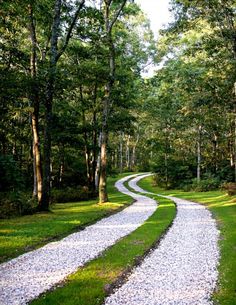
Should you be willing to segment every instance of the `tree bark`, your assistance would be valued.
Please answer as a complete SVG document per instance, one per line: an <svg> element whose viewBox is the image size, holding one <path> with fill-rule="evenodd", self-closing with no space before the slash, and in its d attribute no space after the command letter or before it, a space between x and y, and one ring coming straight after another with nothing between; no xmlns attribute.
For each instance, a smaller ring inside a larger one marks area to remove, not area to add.
<svg viewBox="0 0 236 305"><path fill-rule="evenodd" d="M111 105L111 94L115 79L115 50L112 37L112 29L120 14L127 1L128 0L123 0L118 10L114 14L112 19L110 10L111 8L112 0L104 0L104 9L105 31L105 37L106 41L109 51L109 78L107 83L105 87L105 93L103 101L102 126L101 149L101 164L99 184L99 202L103 203L108 201L107 186L107 154L108 132L108 121L109 113Z"/></svg>
<svg viewBox="0 0 236 305"><path fill-rule="evenodd" d="M133 146L132 152L132 156L131 165L132 170L135 170L136 158L136 148L138 144L139 140L139 131L138 131L136 140Z"/></svg>
<svg viewBox="0 0 236 305"><path fill-rule="evenodd" d="M119 153L119 170L121 174L123 170L123 140L124 132L120 132L120 138Z"/></svg>
<svg viewBox="0 0 236 305"><path fill-rule="evenodd" d="M101 139L102 135L100 131L98 147L100 148L99 151L97 158L96 164L95 177L95 188L97 192L99 189L100 172L101 164Z"/></svg>
<svg viewBox="0 0 236 305"><path fill-rule="evenodd" d="M130 135L128 135L126 146L126 166L129 171L130 169Z"/></svg>
<svg viewBox="0 0 236 305"><path fill-rule="evenodd" d="M33 158L34 180L34 186L33 195L37 198L39 207L41 205L42 193L42 178L41 155L40 147L39 126L39 90L37 84L37 42L35 24L33 16L33 10L32 5L28 5L29 19L29 28L31 43L30 69L32 82L30 97L31 102L33 107L33 111L31 117L31 121L33 141Z"/></svg>
<svg viewBox="0 0 236 305"><path fill-rule="evenodd" d="M198 132L197 149L197 182L199 183L201 179L201 155L202 135L201 136L202 131L202 127L200 125L198 128Z"/></svg>
<svg viewBox="0 0 236 305"><path fill-rule="evenodd" d="M97 83L95 83L94 92L93 103L94 101L93 118L93 145L92 152L93 150L92 168L92 185L93 191L96 191L96 185L95 181L96 177L97 156L97 144L98 146L97 139L97 111L96 107L97 97Z"/></svg>
<svg viewBox="0 0 236 305"><path fill-rule="evenodd" d="M50 58L49 75L47 83L45 102L44 104L45 108L44 131L44 148L43 177L43 186L42 199L41 203L40 210L48 210L50 202L50 192L51 186L50 188L51 178L51 140L52 118L52 105L54 93L54 89L56 78L56 67L58 58L58 50L57 52L59 29L60 24L61 8L61 0L56 0L55 2L53 23L52 26L51 41Z"/></svg>
<svg viewBox="0 0 236 305"><path fill-rule="evenodd" d="M62 0L55 0L54 13L52 25L51 35L50 44L51 42L49 61L48 77L46 89L46 93L44 105L45 107L44 137L44 148L43 171L43 184L42 197L41 204L39 209L48 211L50 202L51 176L51 142L52 120L52 107L55 88L57 63L60 58L66 49L67 46L72 35L72 31L78 18L79 12L84 7L85 0L81 1L75 13L71 23L67 31L62 49L58 50L58 39L60 26L61 16L61 12Z"/></svg>

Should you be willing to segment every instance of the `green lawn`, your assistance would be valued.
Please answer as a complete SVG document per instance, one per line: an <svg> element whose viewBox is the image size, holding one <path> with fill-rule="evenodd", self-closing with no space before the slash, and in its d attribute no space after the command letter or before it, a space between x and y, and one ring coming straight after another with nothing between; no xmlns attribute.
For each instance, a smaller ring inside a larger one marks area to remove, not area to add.
<svg viewBox="0 0 236 305"><path fill-rule="evenodd" d="M173 220L176 212L175 205L169 199L159 198L159 206L152 216L141 226L131 234L121 240L113 246L105 251L100 257L88 263L85 267L80 269L67 280L64 286L46 294L41 296L40 298L32 302L32 305L62 305L99 305L103 304L105 296L109 293L111 287L118 281L122 281L124 275L142 259L145 255L157 242Z"/></svg>
<svg viewBox="0 0 236 305"><path fill-rule="evenodd" d="M161 189L152 185L152 176L139 181L139 186L148 191L165 195L169 195L191 200L197 202L204 204L209 208L216 220L221 233L221 237L219 243L221 255L219 270L219 284L217 290L214 295L215 304L224 305L236 305L236 196L229 196L221 191L199 192L185 192L177 190L172 190L164 191Z"/></svg>
<svg viewBox="0 0 236 305"><path fill-rule="evenodd" d="M42 213L9 219L4 220L0 220L0 263L7 260L34 248L41 246L51 240L59 239L85 226L94 222L111 213L115 212L131 203L132 199L128 196L122 194L117 191L114 186L114 182L128 174L124 174L117 177L110 178L108 179L109 203L102 205L98 205L96 200L86 201L75 203L56 204L52 206L52 209L50 213Z"/></svg>

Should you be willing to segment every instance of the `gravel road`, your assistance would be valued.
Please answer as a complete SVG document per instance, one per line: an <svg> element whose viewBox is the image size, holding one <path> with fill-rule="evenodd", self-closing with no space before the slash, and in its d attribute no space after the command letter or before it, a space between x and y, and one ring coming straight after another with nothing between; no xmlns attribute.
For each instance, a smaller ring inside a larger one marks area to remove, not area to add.
<svg viewBox="0 0 236 305"><path fill-rule="evenodd" d="M196 203L185 200L172 197L168 197L176 203L178 212L173 224L169 231L159 245L143 262L139 267L137 267L128 279L126 283L113 294L106 299L105 305L212 305L211 296L216 285L218 273L217 268L219 257L218 241L219 235L216 224L209 211L201 205ZM136 191L149 194L135 184L143 177L139 176L128 183Z"/></svg>
<svg viewBox="0 0 236 305"><path fill-rule="evenodd" d="M119 239L127 235L143 224L144 221L153 214L157 206L155 201L145 196L134 194L124 187L123 183L130 178L130 176L119 180L116 184L118 190L134 198L136 202L122 211L109 217L105 218L93 225L89 226L84 230L70 235L59 241L50 243L43 247L34 251L27 253L0 265L0 305L23 305L39 296L42 293L64 280L68 275L73 273L87 262L97 257L100 253L113 244Z"/></svg>

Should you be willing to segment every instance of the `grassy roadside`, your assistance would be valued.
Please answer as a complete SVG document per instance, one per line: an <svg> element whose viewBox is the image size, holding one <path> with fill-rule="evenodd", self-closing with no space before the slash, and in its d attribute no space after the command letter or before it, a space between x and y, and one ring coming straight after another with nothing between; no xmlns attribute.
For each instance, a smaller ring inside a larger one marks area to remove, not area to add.
<svg viewBox="0 0 236 305"><path fill-rule="evenodd" d="M136 230L116 243L116 244L105 251L101 256L87 264L85 267L80 269L67 280L64 286L46 294L41 296L40 298L32 302L32 305L45 305L49 304L58 305L96 305L103 304L105 296L110 293L117 283L121 283L124 279L128 271L138 263L141 259L156 243L156 242L162 235L170 224L171 224L176 212L175 205L168 199L161 198L159 201L159 207L149 219L141 226Z"/></svg>
<svg viewBox="0 0 236 305"><path fill-rule="evenodd" d="M221 234L221 238L219 243L221 255L219 270L219 284L213 297L215 304L224 305L236 305L236 196L229 196L221 191L197 192L185 192L177 190L171 190L165 191L152 185L152 177L148 177L143 179L138 183L140 187L148 191L165 195L169 195L190 200L201 203L206 205L212 213L218 224Z"/></svg>
<svg viewBox="0 0 236 305"><path fill-rule="evenodd" d="M98 205L96 200L86 201L76 203L54 204L50 213L41 213L8 219L0 220L0 263L35 248L43 245L52 240L57 240L98 220L105 216L118 211L132 202L132 200L129 196L119 193L114 186L115 181L127 175L127 173L116 177L110 177L108 180L109 203L102 205Z"/></svg>

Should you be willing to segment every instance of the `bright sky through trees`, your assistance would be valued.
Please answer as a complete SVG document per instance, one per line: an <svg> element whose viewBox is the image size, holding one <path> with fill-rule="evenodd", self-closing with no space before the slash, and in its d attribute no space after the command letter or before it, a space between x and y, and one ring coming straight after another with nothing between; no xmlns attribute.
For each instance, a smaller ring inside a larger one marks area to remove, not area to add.
<svg viewBox="0 0 236 305"><path fill-rule="evenodd" d="M144 11L150 21L151 27L156 39L158 37L158 33L161 28L166 25L171 21L171 14L168 9L169 7L169 0L136 0L136 3L140 5L142 10ZM158 68L153 65L150 65L143 74L144 77L152 77L154 73L154 71Z"/></svg>
<svg viewBox="0 0 236 305"><path fill-rule="evenodd" d="M148 18L150 19L151 25L152 30L155 36L156 38L158 34L158 32L163 26L164 25L171 21L171 15L168 9L169 5L169 1L167 0L136 0L137 3L141 6L142 10L146 13Z"/></svg>

